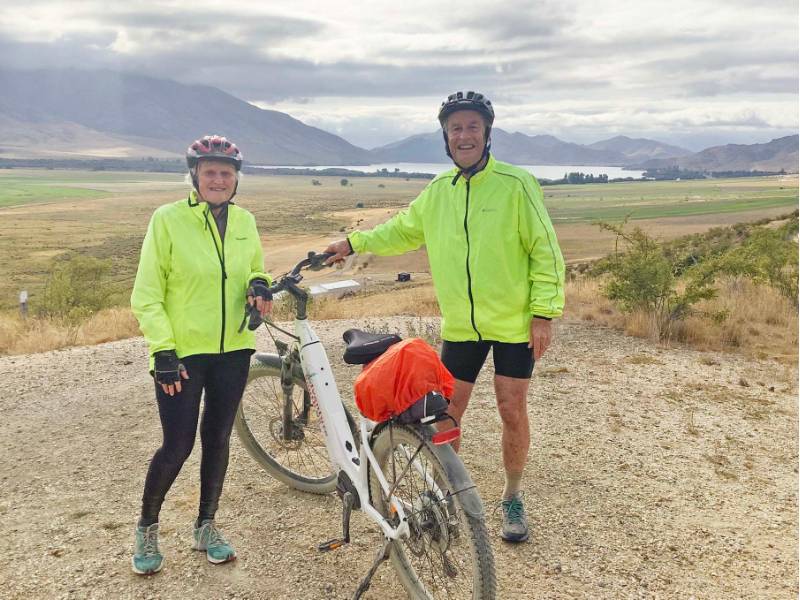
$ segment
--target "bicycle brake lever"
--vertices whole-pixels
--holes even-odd
[[[314,271],[318,271],[330,266],[325,263],[327,259],[335,255],[332,253],[319,253],[309,252],[308,259],[310,263],[308,269]]]
[[[246,323],[248,328],[251,331],[256,330],[264,321],[255,305],[246,304],[245,306],[243,319],[238,329],[238,333],[241,333],[244,329]]]
[[[249,312],[249,316],[248,329],[252,331],[256,330],[264,321],[254,303],[250,308]]]

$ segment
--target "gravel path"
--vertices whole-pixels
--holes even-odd
[[[752,362],[738,356],[660,348],[583,322],[560,322],[556,342],[537,369],[529,402],[533,444],[524,488],[533,532],[530,543],[511,547],[498,539],[499,513],[492,514],[502,487],[499,450],[500,423],[493,402],[490,376],[483,372],[464,425],[463,456],[486,505],[498,574],[498,598],[796,598],[798,594],[797,511],[798,468],[796,372],[774,362]],[[230,467],[218,520],[240,553],[236,563],[214,567],[189,547],[198,496],[199,450],[192,454],[166,501],[161,520],[165,569],[155,577],[139,578],[129,571],[132,531],[148,461],[161,438],[142,338],[40,354],[0,358],[0,438],[5,459],[0,466],[3,535],[0,595],[4,598],[252,598],[289,599],[350,598],[379,544],[376,528],[359,513],[353,515],[351,546],[323,555],[314,550],[318,542],[339,535],[340,505],[338,498],[307,495],[286,489],[259,470],[234,437]],[[389,565],[383,565],[365,598],[405,598]],[[354,322],[330,321],[317,327],[335,359],[341,347],[337,339]],[[421,320],[397,318],[357,323],[379,329],[428,328]],[[354,368],[337,367],[342,395],[349,397]]]

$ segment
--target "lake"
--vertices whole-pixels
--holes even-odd
[[[518,165],[533,174],[538,178],[555,180],[563,177],[565,173],[574,172],[580,172],[594,175],[607,174],[609,179],[630,177],[639,178],[643,175],[642,171],[625,170],[621,167],[601,166],[540,165]],[[399,170],[405,172],[413,172],[437,174],[452,168],[453,163],[418,163],[399,162],[395,163],[382,163],[366,165],[333,165],[306,167],[275,165],[253,165],[257,168],[291,168],[320,170],[330,168],[340,168],[358,171],[371,172],[379,171],[385,168],[389,171]]]

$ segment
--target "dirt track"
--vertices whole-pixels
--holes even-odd
[[[774,362],[749,362],[737,356],[665,349],[582,323],[560,322],[556,343],[537,369],[530,401],[533,439],[525,490],[533,533],[530,544],[507,546],[498,539],[499,514],[492,514],[502,485],[499,452],[499,422],[491,395],[491,377],[483,372],[466,420],[463,456],[485,502],[498,572],[499,598],[796,598],[798,593],[797,514],[797,374]],[[147,463],[161,436],[141,338],[38,355],[0,358],[2,451],[0,510],[4,535],[0,583],[2,598],[349,598],[367,568],[379,540],[370,522],[354,514],[352,546],[320,556],[313,545],[338,534],[340,511],[337,498],[306,495],[287,490],[261,473],[234,438],[229,474],[218,519],[241,556],[234,564],[214,567],[190,548],[190,530],[198,495],[199,452],[194,452],[167,499],[162,516],[162,549],[167,557],[164,572],[148,579],[132,575],[129,564],[133,526]],[[366,598],[404,598],[389,566],[382,566]],[[353,323],[329,322],[323,325],[333,362],[339,352],[338,335]],[[339,386],[347,396],[353,372],[342,366]],[[376,318],[373,328],[395,325]]]

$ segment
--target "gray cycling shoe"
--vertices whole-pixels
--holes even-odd
[[[501,538],[506,541],[514,543],[523,542],[527,540],[529,536],[529,530],[522,500],[522,496],[519,492],[507,500],[503,500],[501,504],[503,516],[503,521],[501,534]]]
[[[160,552],[158,546],[158,522],[146,527],[137,526],[135,530],[135,542],[134,553],[132,559],[132,567],[134,572],[141,575],[150,575],[158,572],[163,568],[164,557]]]
[[[219,564],[231,561],[236,558],[236,552],[230,543],[224,538],[213,520],[204,520],[199,527],[194,527],[194,549],[206,552],[207,560],[212,563]]]

